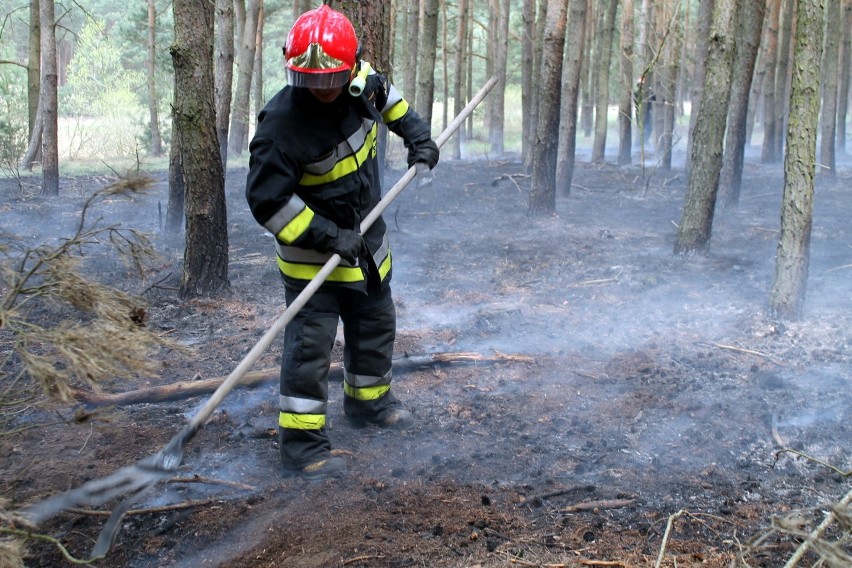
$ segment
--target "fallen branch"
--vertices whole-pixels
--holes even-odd
[[[837,473],[843,477],[848,477],[852,476],[852,470],[847,471],[843,471],[837,467],[824,461],[818,459],[802,452],[791,448],[785,448],[775,452],[775,459],[771,467],[774,468],[782,453],[792,453],[830,469]]]
[[[719,349],[728,350],[744,354],[752,355],[763,358],[779,366],[788,366],[787,364],[779,360],[768,354],[757,351],[747,349],[729,345],[705,342],[698,342],[698,344],[711,346]]]
[[[584,502],[569,506],[561,510],[561,511],[566,513],[602,509],[609,509],[626,507],[635,503],[635,499],[616,499],[612,500],[605,500]]]
[[[127,511],[124,515],[138,515],[152,513],[158,513],[184,509],[206,505],[220,501],[222,501],[222,497],[216,497],[207,499],[191,500],[164,506],[140,509],[132,509]],[[69,508],[64,510],[69,513],[94,516],[103,516],[108,517],[112,514],[112,510],[96,510],[76,508]]]
[[[179,400],[215,391],[227,377],[217,377],[204,380],[179,382],[160,386],[113,394],[74,390],[73,395],[75,399],[89,407],[116,406],[124,406],[142,403],[152,403]],[[399,374],[421,367],[435,365],[467,364],[480,365],[511,362],[520,363],[530,363],[535,360],[530,356],[496,353],[492,356],[473,352],[459,352],[457,353],[438,353],[423,355],[408,355],[395,359],[393,363],[393,372]],[[273,368],[246,373],[239,382],[237,386],[244,388],[253,388],[279,381],[279,368]],[[331,364],[329,378],[342,378],[343,362],[336,362]]]
[[[200,483],[222,485],[242,490],[253,491],[257,489],[256,487],[238,482],[226,480],[209,478],[196,475],[191,476],[193,477],[177,477],[167,480],[171,483]]]
[[[517,504],[519,506],[531,503],[536,503],[551,498],[577,492],[591,492],[596,489],[594,485],[587,485],[585,486],[577,486],[530,496],[525,498]]]
[[[793,555],[784,566],[784,568],[792,568],[798,563],[811,546],[812,546],[820,539],[822,535],[829,526],[834,523],[838,515],[838,510],[847,507],[852,501],[852,490],[850,490],[839,503],[832,507],[829,513],[820,525],[813,530],[808,537],[798,548]]]

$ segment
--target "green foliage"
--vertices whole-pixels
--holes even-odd
[[[25,71],[21,70],[16,74],[25,76],[23,81],[16,80],[8,76],[12,73],[0,72],[0,171],[7,174],[17,171],[17,163],[24,152],[28,141],[28,113]]]

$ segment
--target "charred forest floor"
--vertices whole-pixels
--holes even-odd
[[[739,209],[717,212],[709,254],[682,258],[671,254],[687,181],[683,172],[578,163],[570,196],[557,196],[557,215],[540,218],[527,216],[528,180],[517,161],[442,162],[431,186],[407,189],[386,213],[394,256],[393,288],[398,310],[397,356],[471,352],[484,356],[478,363],[420,366],[395,374],[394,389],[419,420],[413,430],[400,433],[353,428],[342,418],[340,378],[330,377],[332,443],[351,468],[346,478],[314,484],[282,476],[275,439],[277,383],[233,391],[186,449],[178,479],[160,484],[127,516],[103,567],[330,567],[653,566],[662,553],[662,566],[727,566],[740,557],[751,566],[783,566],[809,530],[852,488],[852,238],[849,164],[834,178],[818,177],[805,316],[798,322],[777,323],[766,316],[779,231],[783,173],[780,166],[747,165]],[[183,252],[183,239],[159,231],[168,193],[165,172],[154,172],[158,185],[143,197],[102,201],[96,212],[106,221],[150,233],[161,259],[142,281],[133,280],[111,252],[88,250],[85,265],[101,281],[146,298],[149,326],[192,349],[190,353],[161,352],[161,375],[106,385],[105,391],[115,392],[228,375],[282,311],[283,289],[275,270],[272,241],[250,217],[242,195],[246,170],[231,169],[227,181],[230,297],[182,302],[177,295]],[[83,424],[71,424],[77,408],[38,403],[21,410],[13,423],[40,427],[0,438],[1,494],[17,508],[111,473],[159,450],[207,399],[201,398],[100,409]],[[3,228],[37,244],[72,231],[84,199],[111,179],[84,175],[62,179],[59,199],[24,198],[14,182],[1,182]],[[79,558],[86,558],[105,520],[104,512],[63,512],[39,527]],[[27,567],[71,566],[51,542],[29,540]],[[280,338],[254,368],[276,370],[280,353]],[[12,377],[19,362],[10,357],[3,370]],[[0,349],[8,353],[11,339],[0,334]],[[814,565],[819,555],[809,551],[802,565]],[[829,527],[826,542],[844,536]]]

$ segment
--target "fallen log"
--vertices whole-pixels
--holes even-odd
[[[227,377],[218,377],[204,380],[185,381],[119,393],[101,393],[79,390],[74,390],[73,395],[76,400],[90,408],[109,406],[125,406],[143,403],[154,403],[180,400],[215,391]],[[422,355],[405,355],[393,360],[393,370],[395,374],[401,374],[421,367],[460,364],[484,365],[510,362],[531,363],[534,359],[528,356],[497,353],[493,355],[485,355],[473,352],[457,352],[455,353],[438,353]],[[255,388],[279,380],[279,368],[273,368],[246,373],[236,386],[243,388]],[[342,380],[342,362],[333,362],[329,374],[330,379]]]

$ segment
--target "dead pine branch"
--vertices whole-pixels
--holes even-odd
[[[579,503],[561,509],[561,512],[566,513],[585,511],[592,511],[602,509],[610,509],[627,507],[632,505],[635,503],[635,499],[614,499],[612,500],[605,500],[591,501]]]
[[[219,479],[209,478],[197,475],[190,477],[176,477],[168,480],[169,483],[198,483],[222,485],[241,490],[251,491],[255,491],[257,488],[253,486],[234,481]]]
[[[746,354],[762,358],[778,366],[787,367],[787,364],[777,359],[771,355],[761,352],[729,345],[709,342],[697,342],[697,345],[705,345],[719,349],[732,351],[737,353]]]
[[[227,377],[217,377],[212,379],[187,381],[112,394],[85,391],[77,389],[72,392],[75,399],[89,407],[116,406],[124,406],[142,403],[152,403],[179,400],[215,391]],[[486,365],[502,363],[532,363],[535,359],[525,355],[496,353],[489,355],[472,352],[446,352],[423,355],[405,355],[394,360],[393,371],[398,374],[409,372],[421,367],[453,365]],[[279,368],[273,368],[246,373],[237,386],[244,388],[253,388],[274,382],[279,380]],[[331,365],[329,377],[336,380],[342,377],[342,362],[335,362]]]
[[[128,510],[125,514],[127,516],[166,512],[204,506],[219,502],[223,500],[222,496],[213,498],[194,500],[190,500],[174,504],[148,508]],[[65,510],[68,513],[83,515],[109,517],[113,512],[109,510],[96,510],[76,508],[70,508]]]
[[[807,551],[817,543],[821,538],[824,532],[836,521],[840,514],[839,511],[847,508],[852,500],[852,489],[841,499],[841,501],[832,507],[829,513],[825,518],[808,536],[806,540],[802,542],[791,558],[787,562],[783,568],[791,568],[795,567]]]
[[[495,178],[491,183],[492,187],[496,187],[500,181],[504,180],[508,180],[512,182],[515,186],[519,193],[523,193],[523,191],[519,185],[516,180],[521,179],[527,179],[531,176],[524,174],[503,174]]]
[[[848,477],[852,476],[852,470],[846,471],[844,472],[837,467],[824,461],[818,459],[802,452],[791,448],[785,448],[775,452],[775,459],[771,467],[774,467],[777,463],[781,455],[785,453],[791,453],[799,456],[823,466],[829,468],[843,477]]]

